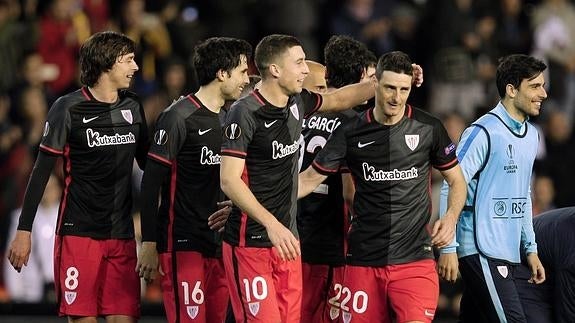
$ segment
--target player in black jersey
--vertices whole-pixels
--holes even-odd
[[[160,254],[159,261],[163,274],[161,278],[164,304],[169,322],[223,322],[228,304],[228,292],[221,254],[221,240],[219,232],[210,228],[207,218],[219,209],[218,204],[223,198],[220,188],[220,153],[222,138],[221,125],[219,115],[226,100],[236,100],[249,82],[247,71],[252,48],[246,41],[230,38],[217,37],[205,40],[194,49],[193,62],[200,85],[198,92],[183,97],[164,110],[159,116],[142,183],[142,234],[143,246],[139,258],[138,270],[141,276],[147,279],[153,278],[158,264],[156,249]],[[158,210],[157,198],[161,187],[161,203]],[[225,206],[229,214],[230,208]]]
[[[402,52],[392,52],[382,56],[379,60],[376,72],[378,83],[376,90],[376,106],[337,128],[323,149],[318,154],[310,167],[300,174],[299,196],[306,196],[329,175],[337,173],[342,166],[346,166],[353,176],[356,187],[353,209],[353,218],[349,235],[344,282],[341,287],[342,299],[340,305],[343,321],[366,322],[390,322],[390,310],[394,311],[398,322],[431,322],[434,316],[438,294],[438,279],[432,252],[432,243],[442,247],[452,241],[456,221],[465,201],[466,185],[455,157],[455,148],[440,121],[428,114],[407,104],[412,82],[412,68],[410,59]],[[452,187],[450,205],[445,217],[434,224],[431,234],[426,230],[431,208],[429,192],[430,165],[439,169]]]
[[[134,271],[136,264],[136,248],[131,212],[132,172],[134,157],[143,168],[148,146],[147,128],[142,107],[136,95],[126,90],[138,68],[134,60],[135,43],[123,35],[112,31],[93,34],[82,46],[79,53],[80,77],[84,87],[58,99],[50,109],[40,145],[38,157],[27,188],[17,234],[11,245],[8,256],[11,263],[18,272],[27,263],[31,245],[30,234],[36,210],[51,171],[58,157],[63,157],[65,184],[60,204],[55,251],[55,279],[60,315],[67,315],[70,321],[95,322],[98,316],[105,316],[108,321],[121,322],[134,322],[139,316],[140,294],[140,284],[138,276]]]
[[[298,201],[298,210],[297,221],[302,253],[303,283],[302,322],[331,322],[339,319],[339,305],[345,260],[345,240],[349,224],[348,206],[353,198],[354,188],[349,173],[331,175],[309,195]],[[365,45],[351,37],[338,35],[330,38],[324,49],[324,60],[327,65],[327,73],[323,72],[328,78],[327,83],[328,91],[365,80],[369,81],[367,65],[371,54]],[[322,149],[331,133],[339,126],[356,114],[352,109],[340,112],[317,113],[304,120],[300,156],[301,170],[307,169],[318,152]],[[310,74],[305,81],[314,73],[310,67]]]
[[[305,61],[305,54],[299,41],[295,37],[284,35],[271,35],[262,39],[255,50],[255,62],[262,77],[261,86],[249,95],[235,102],[228,113],[222,150],[221,179],[222,190],[235,203],[225,228],[223,252],[235,317],[237,321],[286,322],[299,322],[301,314],[301,267],[299,243],[294,234],[296,230],[297,155],[303,118],[318,110],[350,108],[370,98],[373,94],[373,84],[368,83],[349,86],[325,95],[302,90],[302,84],[309,71]]]
[[[564,323],[575,322],[575,234],[575,207],[566,207],[545,212],[533,218],[533,224],[537,245],[538,255],[545,269],[546,279],[542,284],[533,284],[532,271],[526,260],[522,258],[522,265],[518,267],[515,273],[515,279],[525,315],[528,323]]]

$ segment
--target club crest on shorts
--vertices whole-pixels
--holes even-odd
[[[77,292],[71,291],[65,291],[65,299],[67,304],[70,305],[75,301],[77,294]]]
[[[332,306],[330,309],[329,315],[331,320],[334,320],[339,317],[340,313],[340,309]]]
[[[497,266],[497,269],[499,273],[503,278],[507,278],[508,274],[508,267],[506,266]]]
[[[296,120],[299,120],[299,113],[298,109],[297,104],[294,104],[289,108],[292,114]]]
[[[256,316],[259,311],[260,305],[260,303],[258,302],[254,302],[252,303],[248,303],[249,310],[252,315]]]
[[[343,311],[342,314],[342,318],[344,323],[349,323],[351,321],[352,315],[350,312]]]
[[[408,147],[413,151],[417,148],[419,141],[419,135],[405,135],[405,141]]]
[[[186,306],[186,310],[188,315],[191,319],[195,319],[199,312],[199,307],[197,306]]]
[[[132,124],[133,122],[133,118],[131,110],[121,110],[121,113],[123,117],[128,123]]]

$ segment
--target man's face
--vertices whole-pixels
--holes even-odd
[[[240,64],[233,69],[232,69],[230,73],[226,73],[226,79],[225,79],[221,89],[224,100],[237,100],[240,96],[244,88],[249,82],[248,70],[247,57],[244,55],[240,55]]]
[[[309,69],[305,61],[305,54],[301,46],[295,46],[290,48],[279,58],[277,66],[279,72],[278,77],[278,82],[286,95],[291,95],[299,93],[302,91],[304,80],[309,73]]]
[[[539,115],[542,101],[548,96],[544,88],[544,77],[542,73],[530,80],[524,78],[516,92],[515,97],[513,97],[513,103],[518,112],[524,116],[535,116]]]
[[[135,72],[139,70],[139,68],[135,61],[135,53],[130,53],[128,54],[119,56],[109,72],[111,82],[115,85],[117,89],[122,89],[129,88],[132,79]]]
[[[383,71],[383,72],[376,88],[376,107],[381,110],[386,117],[392,117],[404,114],[405,105],[411,90],[412,79],[412,75],[387,71]]]

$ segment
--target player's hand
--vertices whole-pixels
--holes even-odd
[[[208,224],[211,229],[220,232],[222,232],[226,223],[232,208],[232,202],[229,200],[226,201],[218,202],[217,205],[219,209],[211,215],[209,216],[208,220]]]
[[[138,261],[135,270],[138,273],[139,277],[143,278],[147,283],[151,283],[154,279],[158,271],[158,255],[156,247],[156,242],[144,241],[142,245],[138,254]]]
[[[8,252],[7,257],[11,264],[17,272],[20,272],[23,266],[27,266],[31,249],[31,231],[17,230],[16,234],[9,248]]]
[[[539,258],[537,253],[529,253],[527,256],[527,262],[529,267],[531,271],[531,279],[529,279],[530,284],[531,283],[540,284],[544,282],[546,278],[545,271],[543,266]]]
[[[431,244],[439,248],[442,248],[448,245],[452,242],[455,235],[456,221],[451,218],[453,217],[445,216],[437,220],[434,224],[431,236],[432,239]]]
[[[458,274],[458,262],[457,253],[447,253],[445,254],[441,253],[438,260],[437,264],[437,268],[439,276],[443,279],[449,282],[453,283],[457,280]]]
[[[413,63],[412,65],[413,69],[413,83],[414,83],[416,87],[420,87],[423,83],[424,80],[423,75],[423,70],[421,66],[417,64]]]
[[[293,260],[300,256],[300,247],[299,242],[292,233],[292,232],[283,225],[279,221],[275,220],[265,227],[269,238],[273,245],[277,250],[279,255],[282,260]]]

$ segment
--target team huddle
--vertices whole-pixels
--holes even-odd
[[[543,317],[524,301],[547,278],[540,258],[531,214],[530,179],[539,136],[527,118],[538,115],[545,93],[542,61],[526,55],[511,55],[502,59],[496,73],[501,103],[466,129],[458,146],[454,145],[440,119],[407,103],[412,86],[423,83],[422,69],[401,52],[388,52],[377,59],[363,44],[347,36],[333,36],[324,48],[325,66],[307,60],[302,45],[294,36],[266,35],[255,48],[253,59],[262,80],[252,85],[248,74],[253,48],[244,40],[221,37],[210,38],[197,45],[191,60],[200,86],[198,91],[181,97],[160,114],[149,137],[143,109],[136,94],[127,90],[138,67],[134,60],[134,43],[121,33],[103,32],[95,34],[80,48],[81,89],[59,98],[49,111],[38,157],[27,188],[17,233],[7,257],[18,272],[27,262],[31,247],[30,233],[38,204],[58,156],[64,159],[65,185],[58,218],[54,268],[60,314],[73,322],[94,322],[101,315],[109,322],[135,322],[140,316],[140,277],[149,282],[159,278],[168,322],[432,322],[439,298],[439,278],[454,282],[460,272],[465,284],[460,319],[464,322],[560,322],[552,310]],[[131,215],[131,175],[134,158],[144,172],[141,187],[141,218],[142,246],[137,254]],[[439,219],[429,225],[431,211],[430,180],[433,167],[444,177]],[[575,313],[558,315],[566,322],[575,318]],[[436,262],[434,248],[441,253]]]

